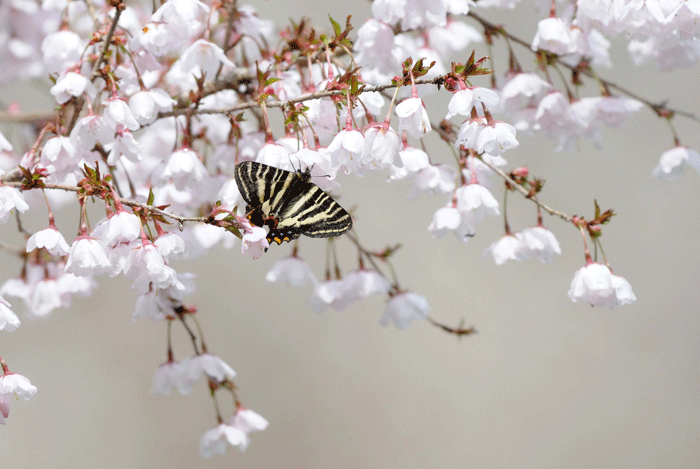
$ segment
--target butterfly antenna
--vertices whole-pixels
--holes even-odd
[[[300,170],[300,168],[297,170],[294,165],[291,159],[290,153],[289,155],[288,153],[288,158],[290,162],[290,164],[292,167],[292,168],[295,172],[299,172]]]

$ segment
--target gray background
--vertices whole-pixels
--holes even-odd
[[[559,238],[563,253],[550,267],[533,260],[498,267],[481,252],[502,233],[502,219],[485,220],[467,245],[450,236],[435,242],[425,229],[445,198],[421,195],[417,201],[406,202],[410,182],[383,184],[384,175],[342,178],[344,204],[357,204],[356,230],[364,244],[377,249],[400,241],[404,246],[394,258],[401,284],[427,297],[434,318],[455,326],[462,318],[479,333],[459,341],[421,321],[403,332],[377,325],[386,300],[371,297],[347,311],[315,315],[306,304],[312,289],[265,283],[264,275],[275,260],[288,254],[289,247],[274,247],[257,262],[241,256],[239,250],[218,250],[197,262],[176,264],[175,268],[198,273],[198,291],[193,297],[209,349],[222,357],[239,373],[236,382],[242,402],[271,421],[268,430],[252,435],[252,444],[244,454],[233,448],[224,456],[203,460],[198,453],[199,437],[216,422],[206,386],[200,381],[191,395],[150,396],[152,371],[165,360],[165,325],[130,321],[135,295],[124,278],[99,277],[100,290],[89,299],[76,299],[71,310],[56,310],[47,321],[24,321],[19,331],[0,335],[0,352],[12,369],[29,377],[40,390],[30,402],[11,402],[9,425],[0,428],[1,467],[463,467],[639,467],[697,467],[700,463],[700,384],[698,203],[698,175],[691,171],[674,183],[650,177],[661,153],[673,145],[667,126],[646,108],[632,117],[621,131],[604,131],[602,151],[583,141],[574,153],[553,153],[551,143],[541,138],[520,138],[520,147],[505,154],[510,166],[527,165],[534,174],[547,180],[542,200],[567,213],[592,216],[593,199],[619,213],[603,233],[604,248],[616,273],[628,278],[639,301],[613,311],[571,303],[566,294],[575,270],[584,264],[581,239],[574,228],[548,216],[544,222]],[[601,71],[602,75],[656,101],[664,100],[696,114],[700,112],[697,68],[665,75],[649,67],[634,68],[618,39],[612,54],[616,69]],[[369,12],[369,4],[345,2],[336,6],[297,1],[292,12],[282,1],[257,2],[260,16],[278,21],[307,15],[325,27],[328,7],[339,22],[350,13],[358,29]],[[513,13],[489,12],[512,32],[528,40],[535,32],[537,16],[526,6]],[[511,226],[518,230],[535,222],[533,204],[511,196],[509,206]],[[322,240],[302,239],[301,254],[322,277],[325,244]],[[683,143],[700,150],[698,124],[681,118],[674,120]],[[22,97],[24,109],[53,108],[47,86],[39,102]],[[354,268],[351,243],[341,239],[345,270]],[[175,325],[178,358],[189,352],[182,329]],[[2,280],[17,274],[17,263],[3,256]],[[58,221],[68,239],[75,228],[73,216]],[[433,146],[433,161],[450,162],[442,146]],[[529,69],[533,55],[516,48],[521,63]],[[4,87],[2,101],[17,97],[17,88]],[[230,411],[225,393],[220,393],[225,414]],[[45,220],[26,222],[39,229]],[[487,77],[474,82],[488,87]]]

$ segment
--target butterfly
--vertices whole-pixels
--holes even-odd
[[[352,228],[352,220],[348,212],[344,209],[320,188],[311,182],[310,170],[291,172],[256,162],[246,161],[235,166],[234,174],[240,193],[247,204],[246,215],[253,225],[260,226],[266,225],[270,228],[266,237],[269,243],[275,242],[279,245],[284,241],[290,242],[302,235],[319,238],[340,236]]]

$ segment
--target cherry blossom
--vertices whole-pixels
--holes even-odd
[[[243,235],[241,249],[242,254],[248,254],[253,259],[259,258],[269,247],[269,243],[266,238],[267,234],[263,228],[259,227],[251,227],[250,229],[246,229]]]
[[[390,25],[394,25],[404,17],[407,0],[379,0],[372,3],[372,15],[374,19]]]
[[[444,193],[449,193],[453,191],[455,187],[455,179],[457,172],[453,166],[440,164],[441,165],[429,165],[417,173],[414,180],[414,184],[407,198],[412,199],[417,197],[420,192],[423,191],[429,194]]]
[[[405,329],[415,320],[427,319],[429,308],[427,300],[421,296],[411,292],[402,292],[392,297],[387,304],[380,322],[381,325],[388,326],[390,320],[400,330]]]
[[[504,110],[510,114],[514,114],[528,107],[536,106],[540,99],[553,88],[551,84],[544,80],[534,73],[518,73],[510,76],[509,81],[500,89],[500,102]]]
[[[246,52],[248,59],[256,59],[260,57],[260,53],[255,46],[266,43],[271,43],[275,37],[276,27],[273,21],[267,20],[259,17],[256,10],[252,5],[245,4],[238,7],[238,16],[235,20],[236,25],[240,34],[244,36],[243,40]]]
[[[6,420],[9,416],[9,402],[8,395],[0,394],[0,425],[6,425]]]
[[[642,108],[643,104],[636,100],[630,98],[612,97],[606,97],[586,98],[584,99],[594,100],[595,104],[595,117],[607,125],[612,128],[617,128],[621,127],[632,113],[636,112]]]
[[[15,373],[11,373],[0,376],[0,395],[12,395],[25,400],[29,400],[37,391],[36,386],[32,385],[29,379],[20,374]]]
[[[520,233],[520,244],[517,256],[520,258],[538,257],[541,262],[546,263],[551,263],[553,259],[554,254],[561,255],[561,250],[559,244],[552,232],[541,226],[536,226],[523,229]]]
[[[237,238],[230,232],[219,227],[207,224],[199,224],[183,232],[188,248],[188,253],[192,254],[196,253],[197,248],[201,248],[202,252],[219,244],[226,248],[233,246]],[[262,250],[254,249],[249,254],[261,255],[264,250],[265,235],[264,231],[251,231],[256,227],[251,227],[249,232],[247,228],[245,230],[249,237],[245,240],[254,248],[256,248],[255,243],[259,244]],[[250,246],[242,247],[242,253],[246,252]]]
[[[630,284],[624,278],[614,275],[607,266],[594,262],[590,262],[585,266],[576,271],[568,293],[569,298],[574,302],[581,301],[586,302],[594,306],[607,306],[611,309],[615,307],[635,302],[636,298],[632,291]]]
[[[75,72],[67,72],[66,74],[62,75],[57,79],[56,83],[50,90],[51,94],[54,94],[57,104],[63,104],[73,97],[79,97],[85,92],[88,98],[89,99],[94,99],[96,92],[94,85],[85,76]]]
[[[111,269],[111,264],[108,258],[106,245],[101,241],[84,235],[80,235],[74,240],[70,250],[68,259],[65,268],[66,272],[79,276],[98,275]]]
[[[127,277],[134,279],[132,287],[142,294],[148,292],[152,283],[159,288],[165,288],[172,286],[181,290],[185,288],[177,278],[176,272],[171,267],[167,265],[165,259],[155,245],[151,243],[147,243],[135,248],[130,248],[124,263],[123,270]]]
[[[142,147],[136,140],[128,129],[120,128],[116,131],[114,142],[110,145],[106,145],[107,149],[111,146],[109,155],[107,161],[108,165],[113,165],[117,163],[118,159],[122,156],[132,162],[138,162],[141,158]]]
[[[244,431],[231,425],[222,423],[204,433],[200,441],[200,455],[207,458],[217,454],[225,454],[228,445],[241,447],[242,451],[248,444],[248,438]]]
[[[339,310],[337,304],[342,297],[344,292],[344,284],[342,280],[328,280],[317,284],[310,299],[310,303],[313,310],[317,313],[323,312],[328,306],[332,306],[334,309]]]
[[[291,169],[290,156],[290,149],[283,145],[273,142],[267,142],[260,147],[254,160],[260,163],[284,169],[288,168]]]
[[[195,78],[206,77],[210,79],[214,77],[221,66],[234,67],[233,62],[227,58],[222,49],[213,43],[203,39],[199,39],[185,49],[180,58],[173,66],[168,74],[168,79],[170,83],[183,86],[187,89],[193,89],[196,85]]]
[[[422,100],[416,97],[412,97],[404,100],[396,106],[396,113],[400,120],[399,125],[400,130],[405,131],[414,138],[420,138],[425,134],[431,131],[431,126],[428,115]]]
[[[9,416],[9,401],[21,398],[28,400],[36,393],[37,389],[27,378],[22,375],[14,373],[10,373],[0,376],[0,425],[6,425],[6,420]]]
[[[52,274],[56,280],[60,296],[61,296],[62,307],[69,307],[71,303],[71,299],[72,295],[85,296],[89,296],[96,287],[94,279],[90,276],[77,276],[63,271],[63,264],[59,263],[54,266],[55,270]]]
[[[492,216],[496,216],[500,215],[499,204],[487,188],[479,184],[467,184],[456,189],[455,193],[457,201],[457,208],[462,212],[470,212],[474,214],[474,219],[477,223],[483,220],[484,216],[487,214]]]
[[[365,135],[364,146],[361,158],[362,167],[366,169],[380,169],[392,166],[402,167],[403,165],[399,151],[400,149],[400,140],[397,134],[390,129],[375,125],[365,131]]]
[[[189,380],[196,381],[205,376],[210,379],[220,382],[226,379],[233,379],[236,375],[235,371],[218,356],[206,353],[202,353],[193,357],[187,357],[181,361],[185,374]]]
[[[415,176],[420,171],[430,166],[430,161],[427,153],[421,149],[406,145],[399,153],[402,164],[402,167],[391,166],[389,179],[394,180],[402,179]]]
[[[499,240],[491,244],[483,253],[484,256],[491,254],[497,266],[498,265],[503,265],[509,260],[522,260],[523,258],[521,245],[522,243],[522,235],[518,233],[513,234],[509,233],[500,238]]]
[[[375,19],[369,19],[359,28],[355,44],[355,48],[357,52],[356,61],[366,69],[365,78],[368,82],[377,84],[385,82],[400,71],[400,63],[405,57],[401,57],[400,48],[395,43],[395,35],[389,24]]]
[[[167,25],[169,36],[176,37],[180,36],[184,39],[190,37],[202,27],[202,21],[206,15],[210,10],[208,6],[197,0],[174,0],[161,5],[151,18],[154,23],[163,23]]]
[[[489,123],[485,118],[476,118],[465,121],[460,128],[456,141],[456,145],[460,145],[466,148],[475,150],[477,154],[488,153],[492,155],[500,155],[503,151],[517,147],[519,143],[515,138],[516,130],[513,126],[504,122],[493,122]]]
[[[448,205],[437,210],[434,215],[431,223],[428,228],[434,238],[443,238],[447,232],[451,230],[456,230],[459,226],[461,222],[461,217],[460,213],[452,203],[449,203]]]
[[[87,295],[96,286],[90,277],[77,277],[71,274],[63,272],[65,265],[61,262],[57,263],[49,262],[44,265],[31,263],[27,265],[22,277],[7,280],[0,288],[0,294],[16,297],[22,300],[26,308],[26,313],[33,317],[47,316],[54,308],[70,306],[72,294]]]
[[[203,181],[206,175],[208,174],[197,153],[193,150],[186,147],[182,147],[171,154],[166,163],[162,171],[162,177],[174,181],[176,188],[181,190],[186,187],[191,186],[193,182],[198,182]]]
[[[555,91],[546,95],[540,102],[534,116],[536,124],[533,129],[543,131],[548,138],[557,142],[556,151],[572,151],[575,147],[576,138],[587,127],[587,123],[583,121],[579,115],[572,110],[571,104],[567,98],[559,91]]]
[[[230,424],[234,427],[239,429],[248,434],[255,431],[262,431],[266,429],[268,425],[268,421],[259,414],[252,410],[239,407],[234,415],[230,419]],[[243,451],[246,448],[242,447]]]
[[[154,242],[154,244],[160,252],[166,258],[172,254],[181,254],[185,252],[186,248],[185,242],[182,237],[175,233],[171,232],[167,232],[159,236]]]
[[[61,257],[68,254],[70,249],[63,236],[54,226],[50,226],[35,233],[27,240],[26,252],[30,252],[35,249],[45,248],[50,254]]]
[[[234,415],[229,420],[229,425],[242,431],[246,437],[243,442],[237,445],[241,451],[245,451],[249,445],[250,439],[247,435],[255,431],[261,431],[267,428],[268,424],[268,421],[257,413],[249,409],[239,407]]]
[[[185,367],[181,362],[170,361],[159,366],[156,370],[153,377],[152,394],[162,394],[167,395],[171,393],[173,389],[177,389],[181,394],[186,395],[192,391],[195,380],[190,379],[187,375]]]
[[[334,308],[340,311],[344,310],[357,301],[373,294],[388,293],[391,286],[389,280],[377,272],[372,270],[359,269],[352,272],[343,278],[342,291],[341,295],[333,303]]]
[[[114,128],[108,125],[104,117],[98,115],[90,114],[79,120],[73,129],[70,135],[71,142],[75,148],[83,152],[92,150],[96,143],[100,142],[103,146],[112,143],[114,139]]]
[[[477,111],[482,117],[484,113],[482,104],[490,108],[497,106],[499,102],[498,94],[494,91],[486,88],[477,87],[472,89],[468,88],[463,89],[454,93],[448,105],[448,112],[445,119],[449,119],[458,114],[470,117],[472,108],[477,107]]]
[[[268,282],[282,282],[287,283],[293,286],[301,286],[310,283],[315,285],[317,281],[309,265],[303,259],[293,256],[281,259],[275,262],[268,272],[265,277]]]
[[[558,55],[565,55],[575,53],[578,47],[577,35],[574,31],[581,32],[577,29],[573,30],[566,21],[560,18],[551,17],[543,19],[539,22],[536,35],[531,46],[533,50],[543,49]]]
[[[458,114],[467,116],[471,115],[471,111],[474,106],[474,92],[470,88],[465,88],[454,93],[452,96],[448,105],[448,112],[445,117],[446,120]]]
[[[85,42],[75,32],[63,30],[54,33],[48,34],[44,39],[41,46],[45,65],[50,73],[62,72],[63,70],[76,64],[80,58],[85,48]]]
[[[146,91],[140,91],[132,95],[129,101],[129,107],[134,117],[141,126],[146,125],[155,121],[159,112],[166,112],[171,111],[175,102],[164,90],[158,88],[154,88]]]
[[[401,25],[402,29],[407,30],[415,29],[420,27],[429,28],[433,26],[444,26],[446,23],[447,3],[443,0],[404,0],[405,5],[401,19]]]
[[[138,217],[132,213],[122,210],[112,214],[107,218],[99,222],[92,232],[92,237],[103,241],[108,247],[112,247],[122,243],[128,243],[139,238],[141,231],[141,223]]]
[[[364,150],[364,135],[357,130],[352,129],[348,130],[341,130],[327,147],[330,154],[333,168],[344,168],[345,172],[348,173],[354,170],[360,170],[362,159],[362,154]]]
[[[107,125],[113,128],[117,128],[118,124],[132,131],[138,130],[140,126],[135,118],[125,100],[115,96],[103,102],[105,106],[104,118]]]
[[[78,153],[70,138],[65,136],[57,136],[47,140],[42,150],[40,162],[45,166],[53,166],[57,172],[74,171],[77,160]]]
[[[465,181],[471,181],[473,176],[482,185],[491,191],[493,185],[492,181],[497,174],[485,163],[487,163],[493,166],[500,167],[507,165],[507,161],[500,155],[491,155],[487,153],[482,153],[478,158],[474,157],[469,158],[468,166],[461,171]]]
[[[56,308],[61,307],[63,303],[59,284],[54,278],[45,278],[33,284],[32,292],[29,304],[29,308],[33,316],[38,317],[46,316]]]
[[[160,322],[168,318],[175,318],[174,310],[181,294],[187,292],[187,286],[180,275],[179,278],[185,286],[185,290],[179,290],[173,286],[162,289],[157,289],[152,288],[147,292],[141,295],[137,298],[132,317],[135,321],[142,317],[146,317],[155,322]]]
[[[184,42],[185,38],[172,33],[168,24],[154,21],[143,26],[139,31],[136,37],[138,43],[150,53],[156,56],[166,55],[172,49]]]
[[[458,53],[466,49],[470,43],[483,41],[483,36],[474,28],[461,21],[448,19],[446,26],[436,26],[428,30],[428,41],[431,47],[438,51],[442,57],[453,57]],[[460,3],[465,4],[468,2],[455,2],[447,2],[449,11],[450,4],[455,5]],[[452,13],[457,14],[466,14],[466,12],[462,13]],[[468,6],[464,9],[470,9]]]
[[[680,178],[683,173],[686,166],[693,168],[700,174],[700,152],[683,146],[677,146],[668,150],[661,155],[658,165],[654,168],[652,173],[654,177],[667,180],[672,180]]]

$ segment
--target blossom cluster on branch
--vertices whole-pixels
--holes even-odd
[[[536,2],[544,13],[534,37],[525,41],[481,17],[480,9],[516,7],[518,0],[375,0],[371,17],[355,30],[350,21],[317,27],[304,20],[279,29],[250,6],[233,1],[172,0],[131,4],[121,0],[14,0],[0,4],[0,18],[9,33],[1,37],[2,82],[49,77],[57,111],[28,117],[15,107],[6,110],[2,120],[10,123],[0,135],[0,223],[8,223],[13,212],[27,243],[20,248],[1,243],[7,254],[22,257],[23,269],[0,286],[0,328],[11,333],[21,325],[11,303],[24,304],[27,315],[46,316],[56,308],[70,306],[73,295],[90,295],[97,287],[93,277],[127,275],[139,295],[133,315],[180,325],[191,335],[193,352],[178,360],[168,339],[165,362],[155,370],[153,393],[189,393],[199,378],[206,380],[214,398],[217,389],[231,393],[233,411],[226,419],[215,405],[217,425],[204,434],[199,445],[203,457],[224,452],[228,446],[248,447],[250,432],[265,429],[268,421],[242,404],[233,381],[235,371],[219,357],[209,352],[191,307],[182,298],[195,290],[192,277],[171,267],[171,259],[195,259],[216,246],[230,248],[240,239],[242,253],[258,259],[269,248],[265,230],[251,223],[233,173],[238,162],[253,161],[289,171],[310,167],[313,182],[325,191],[340,191],[337,176],[382,171],[390,181],[412,178],[411,199],[422,192],[439,196],[436,212],[424,222],[435,239],[451,233],[467,242],[486,218],[504,216],[504,235],[485,251],[497,263],[535,258],[549,264],[562,249],[542,220],[545,212],[570,224],[583,238],[584,265],[576,270],[568,294],[572,300],[611,308],[636,301],[629,282],[614,274],[607,259],[590,255],[589,242],[602,254],[601,229],[615,214],[597,207],[592,218],[567,215],[545,204],[544,182],[522,166],[506,171],[508,152],[524,144],[521,137],[541,133],[553,141],[555,151],[572,151],[580,138],[598,143],[601,127],[619,128],[631,114],[645,107],[670,122],[684,112],[647,100],[602,79],[596,69],[610,66],[609,39],[623,32],[629,39],[629,50],[636,64],[652,61],[662,70],[691,66],[699,60],[700,0],[617,1],[573,0]],[[292,254],[272,265],[266,280],[315,287],[310,300],[312,310],[343,309],[374,293],[389,297],[381,323],[403,329],[420,319],[458,336],[474,333],[474,328],[448,327],[429,315],[428,299],[401,286],[390,261],[397,248],[368,249],[353,231],[346,236],[358,254],[358,266],[343,273],[336,257],[337,242],[328,241],[325,277],[319,281],[293,245]],[[678,178],[687,166],[700,172],[700,153],[683,145],[674,130],[674,146],[662,155],[652,175],[665,179]],[[0,383],[0,423],[6,424],[11,394],[29,399],[37,389],[4,362]],[[531,227],[511,232],[504,203],[509,193],[533,201],[537,222]],[[489,45],[500,39],[508,42],[510,68],[491,71],[487,57],[476,58],[469,44],[484,41]],[[81,219],[74,235],[57,231],[54,214],[58,209],[78,209]],[[21,219],[48,207],[47,227],[34,233],[25,232]],[[451,158],[435,159],[422,143],[430,134]],[[513,46],[518,45],[539,64],[536,70],[523,70]],[[601,84],[598,96],[580,96],[580,85],[589,78]],[[104,203],[104,219],[91,225],[86,205]],[[447,109],[431,106],[430,94],[452,93]],[[272,128],[269,114],[281,111],[285,127]],[[472,85],[473,76],[491,77],[491,87]]]

